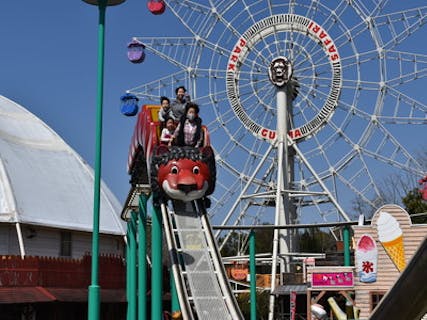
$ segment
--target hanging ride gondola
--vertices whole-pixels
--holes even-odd
[[[420,193],[423,200],[427,201],[427,174],[426,176],[418,181],[421,186],[422,186],[419,190]]]
[[[121,113],[126,116],[133,116],[137,114],[138,112],[138,103],[139,99],[134,95],[129,93],[126,93],[120,97],[121,103]]]
[[[162,0],[151,0],[147,2],[147,6],[150,12],[155,15],[159,15],[165,12],[166,6],[165,2]]]
[[[127,47],[128,49],[127,53],[129,61],[133,63],[141,63],[144,61],[145,57],[145,45],[141,42],[136,39],[133,39],[128,45]]]

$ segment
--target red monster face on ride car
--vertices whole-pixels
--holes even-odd
[[[185,201],[191,201],[203,197],[208,189],[210,177],[209,169],[206,163],[199,161],[195,161],[188,159],[171,160],[165,165],[160,165],[158,172],[158,181],[164,191],[170,198]]]
[[[159,149],[156,157],[153,162],[155,165],[152,170],[152,177],[153,191],[157,190],[169,198],[184,201],[192,201],[203,197],[212,193],[214,189],[216,174],[213,152],[209,146],[201,149],[195,148],[173,148],[167,150]]]

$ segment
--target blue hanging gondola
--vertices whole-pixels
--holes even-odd
[[[134,95],[129,93],[126,93],[120,97],[121,103],[121,113],[126,116],[133,116],[137,114],[138,112],[138,103],[139,99]]]
[[[127,45],[128,51],[127,53],[129,61],[133,63],[141,63],[144,61],[145,57],[145,45],[136,39],[134,39]]]
[[[165,2],[162,0],[150,0],[147,2],[147,6],[149,10],[152,14],[157,15],[164,13],[166,6]]]

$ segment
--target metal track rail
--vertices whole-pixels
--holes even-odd
[[[166,238],[171,259],[172,267],[182,314],[184,319],[210,319],[214,320],[223,319],[243,319],[229,284],[217,245],[204,207],[200,202],[189,202],[173,201],[173,210],[169,210],[164,203],[161,207],[165,228]]]

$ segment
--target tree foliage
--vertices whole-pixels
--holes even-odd
[[[403,197],[402,201],[405,207],[405,210],[411,215],[419,213],[427,213],[427,201],[423,200],[418,188],[413,189],[407,193],[405,197]],[[418,217],[413,217],[412,219],[413,223],[427,223],[427,216],[422,216]]]
[[[354,214],[350,216],[357,219],[358,215],[363,214],[367,219],[371,218],[378,208],[386,204],[396,204],[402,206],[406,206],[410,212],[410,208],[420,208],[419,204],[412,204],[408,207],[406,203],[404,203],[403,199],[408,197],[407,201],[416,203],[423,200],[421,198],[417,198],[417,195],[414,189],[418,187],[417,180],[421,177],[410,173],[401,171],[403,172],[388,175],[377,183],[377,190],[375,198],[368,199],[367,201],[361,197],[356,197],[352,202]],[[414,154],[415,158],[422,168],[423,170],[427,171],[427,145],[426,145]]]
[[[268,319],[269,305],[269,296],[270,296],[268,291],[257,291],[256,297],[257,303],[256,315],[256,319]],[[237,296],[237,301],[245,319],[250,319],[250,293],[242,293]]]
[[[240,235],[238,232],[232,231],[227,241],[224,245],[221,250],[221,256],[225,257],[234,256],[238,255],[239,246],[240,242]],[[218,241],[218,243],[223,243],[225,237],[220,237]]]
[[[255,250],[257,253],[261,253],[272,252],[273,248],[273,238],[274,230],[272,229],[259,229],[255,231]]]
[[[228,241],[224,245],[221,251],[221,256],[234,256],[238,255],[240,250],[240,254],[249,254],[248,249],[248,232],[237,232],[233,231],[229,237]],[[272,252],[273,242],[273,229],[255,229],[255,249],[256,253],[261,253]],[[218,242],[222,243],[225,237],[220,237]]]
[[[307,229],[302,233],[300,233],[299,242],[300,251],[310,253],[320,253],[332,250],[336,242],[332,235],[328,232],[322,231],[321,229],[316,227],[317,228],[311,228]]]
[[[384,178],[382,181],[378,182],[378,193],[376,197],[367,202],[360,197],[355,198],[352,203],[354,212],[357,213],[352,217],[356,220],[358,215],[362,214],[368,219],[372,217],[379,207],[388,204],[392,204],[403,205],[402,200],[416,185],[416,179],[413,175],[405,174],[393,174]]]

